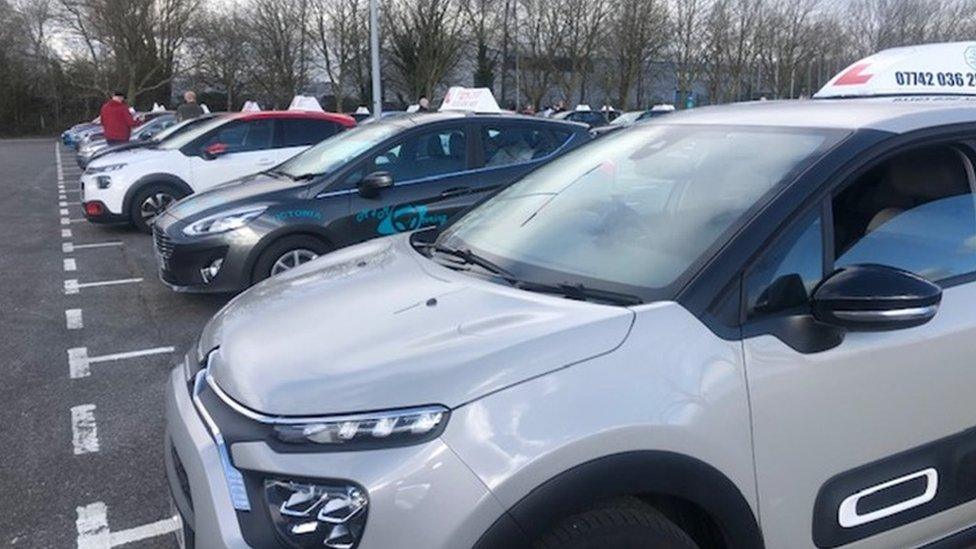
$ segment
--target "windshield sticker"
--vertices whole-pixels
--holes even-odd
[[[293,220],[297,219],[302,220],[322,220],[322,214],[318,210],[304,209],[294,209],[292,210],[286,210],[274,214],[274,218],[279,221]]]
[[[421,227],[434,225],[439,226],[447,222],[448,214],[428,214],[428,208],[424,205],[407,204],[400,206],[392,206],[371,210],[363,210],[357,213],[356,221],[360,223],[370,220],[378,220],[377,233],[381,235],[388,235],[415,230]]]

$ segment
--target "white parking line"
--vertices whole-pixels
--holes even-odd
[[[72,238],[72,230],[70,229],[61,229],[61,234],[62,238]]]
[[[84,218],[79,218],[77,219],[68,219],[68,223],[80,223],[88,221]],[[67,218],[62,218],[62,224],[67,224],[63,221]]]
[[[74,258],[65,258],[63,261],[63,267],[66,272],[76,271],[77,267],[76,262]]]
[[[99,452],[99,444],[94,413],[96,407],[92,404],[75,406],[71,408],[71,417],[73,436],[74,455]]]
[[[58,202],[59,207],[67,207],[68,205],[68,203],[66,201],[62,200]]]
[[[80,289],[85,288],[116,285],[136,283],[142,282],[144,278],[130,278],[128,279],[122,279],[102,281],[83,283],[79,283],[77,279],[69,279],[64,281],[64,292],[69,295],[79,293]]]
[[[68,225],[70,222],[69,218],[65,217],[61,217],[60,220],[61,225]]]
[[[81,244],[74,244],[70,242],[66,242],[62,243],[62,251],[65,253],[71,253],[76,250],[106,247],[122,246],[124,242],[118,241],[108,241],[104,242]]]
[[[177,531],[180,526],[179,520],[174,516],[149,524],[116,532],[111,532],[108,525],[107,514],[107,506],[102,501],[76,508],[77,515],[76,526],[78,535],[76,540],[78,549],[109,549],[114,547],[168,534]]]
[[[90,365],[96,363],[105,362],[163,354],[169,354],[175,352],[175,347],[170,346],[168,347],[162,347],[97,356],[89,357],[88,352],[86,347],[81,347],[68,349],[69,374],[72,379],[76,379],[90,376]]]
[[[75,330],[83,328],[83,315],[81,309],[68,309],[65,311],[67,330]],[[69,362],[70,360],[70,354],[69,356]]]
[[[67,208],[61,208],[59,212],[60,215],[65,216],[69,215],[69,212]]]

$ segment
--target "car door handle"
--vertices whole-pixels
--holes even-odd
[[[470,187],[453,187],[445,190],[440,193],[440,197],[448,197],[457,196],[465,194],[470,191]]]

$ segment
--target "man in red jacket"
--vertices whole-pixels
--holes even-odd
[[[100,112],[100,119],[106,141],[109,146],[128,142],[131,134],[131,129],[139,124],[134,119],[125,100],[125,94],[121,92],[114,92],[112,97],[102,105]]]

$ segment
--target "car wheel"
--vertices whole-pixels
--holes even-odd
[[[623,549],[695,549],[699,547],[690,536],[656,509],[636,499],[629,498],[610,502],[605,505],[588,510],[564,519],[534,544],[537,549],[602,549],[606,548]]]
[[[160,185],[152,184],[137,192],[132,201],[129,214],[132,224],[141,231],[147,233],[152,233],[152,221],[174,202],[186,195],[171,185]]]
[[[331,251],[332,247],[323,241],[311,236],[301,235],[285,237],[271,244],[259,257],[256,263],[252,280],[256,283],[272,276],[286,272],[319,256]]]

